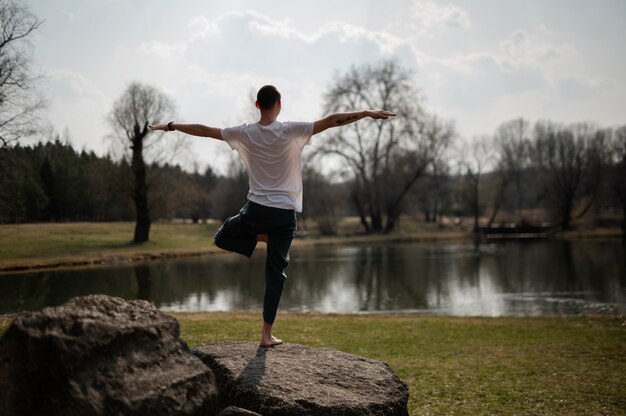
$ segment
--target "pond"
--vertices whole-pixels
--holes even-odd
[[[626,275],[625,246],[618,241],[534,241],[530,242],[510,242],[481,245],[477,248],[468,243],[402,243],[348,246],[322,246],[292,249],[287,281],[279,311],[310,311],[340,313],[387,312],[438,314],[460,316],[520,316],[602,314],[617,315],[626,313]],[[75,296],[102,293],[130,299],[148,299],[163,311],[209,311],[260,310],[262,306],[264,262],[265,251],[259,249],[251,259],[229,253],[176,259],[124,266],[72,269],[0,275],[0,313],[10,313],[58,305]]]

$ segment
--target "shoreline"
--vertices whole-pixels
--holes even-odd
[[[138,245],[138,252],[122,253],[105,252],[82,255],[73,255],[64,257],[22,258],[0,262],[0,275],[55,270],[115,266],[127,264],[135,264],[170,259],[208,255],[228,254],[215,246],[208,240],[206,248],[200,249],[170,249],[170,250],[142,248]],[[297,237],[293,240],[292,249],[298,249],[316,246],[355,245],[390,243],[447,242],[453,241],[464,242],[471,241],[471,234],[466,231],[433,231],[401,234],[375,234],[343,235],[320,237]],[[599,240],[603,239],[614,240],[622,238],[621,232],[617,230],[576,230],[574,231],[558,232],[551,240],[579,241],[584,240]],[[264,250],[263,245],[258,248]]]
[[[114,266],[126,264],[134,264],[169,259],[209,255],[229,254],[208,242],[208,248],[198,250],[180,249],[165,250],[158,249],[137,253],[111,253],[63,257],[24,259],[11,260],[0,263],[0,275],[38,271]],[[468,233],[455,231],[442,233],[422,233],[408,234],[339,236],[295,238],[292,244],[292,249],[297,249],[315,246],[350,245],[378,244],[383,243],[436,242],[439,241],[466,241],[470,239]],[[265,250],[261,244],[258,249]]]

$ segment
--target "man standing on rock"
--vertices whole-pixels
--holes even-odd
[[[396,114],[382,110],[374,111],[370,110],[346,113],[336,113],[314,122],[279,122],[277,118],[281,110],[281,95],[273,85],[265,85],[258,91],[256,105],[260,112],[259,122],[222,129],[199,124],[182,124],[173,122],[149,126],[152,130],[179,131],[191,135],[212,138],[225,141],[232,149],[238,152],[246,167],[249,179],[249,190],[246,203],[237,215],[227,219],[215,235],[215,244],[220,248],[250,257],[259,241],[265,242],[267,246],[265,273],[265,289],[263,307],[263,324],[260,346],[265,347],[281,344],[282,340],[272,336],[272,328],[286,279],[285,269],[289,261],[289,249],[296,230],[296,213],[302,211],[302,180],[301,153],[305,145],[310,144],[311,137],[329,128],[343,126],[367,117],[375,119],[385,119]]]

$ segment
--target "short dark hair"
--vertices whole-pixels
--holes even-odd
[[[261,87],[257,94],[257,101],[261,110],[271,110],[277,102],[281,99],[281,95],[277,88],[272,85],[266,85]]]

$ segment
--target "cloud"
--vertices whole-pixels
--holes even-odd
[[[523,30],[517,30],[511,34],[499,44],[501,50],[505,56],[514,61],[531,65],[537,65],[546,64],[553,61],[570,57],[575,56],[577,52],[575,48],[566,44],[556,45],[537,39],[540,35],[530,33]]]
[[[186,42],[171,44],[159,41],[148,41],[140,43],[140,51],[147,54],[151,54],[155,55],[159,57],[168,59],[174,57],[178,57],[182,55],[185,51],[187,46]]]
[[[111,109],[112,101],[110,97],[92,81],[83,75],[72,71],[56,69],[49,69],[45,72],[42,83],[47,95],[54,98],[47,109],[48,115],[58,130],[68,129],[73,143],[80,148],[85,147],[95,151],[99,154],[105,154],[108,146],[100,140],[101,135],[96,135],[94,141],[94,132],[102,132],[106,126],[105,117]]]
[[[417,29],[424,33],[430,29],[437,28],[466,28],[471,26],[471,20],[468,13],[463,9],[452,4],[442,4],[429,0],[413,0],[411,7],[411,14],[415,22]]]
[[[44,75],[47,82],[53,86],[55,95],[78,98],[94,98],[100,101],[106,101],[108,96],[94,83],[89,80],[82,75],[78,73],[70,71],[55,69],[48,69]]]
[[[555,75],[551,80],[554,87],[558,92],[560,97],[575,100],[583,100],[594,96],[608,87],[608,83],[601,79],[584,77],[572,74]]]
[[[318,114],[321,106],[321,92],[336,70],[344,70],[353,65],[376,62],[385,58],[396,58],[408,66],[414,66],[416,54],[406,40],[387,33],[368,30],[362,27],[342,22],[329,22],[312,32],[307,33],[293,27],[289,20],[276,20],[254,11],[228,12],[212,21],[202,16],[196,17],[187,24],[188,31],[185,37],[169,43],[153,40],[142,42],[139,48],[140,52],[151,57],[150,66],[154,68],[153,75],[166,72],[168,67],[176,67],[178,75],[175,81],[168,77],[171,91],[187,91],[186,96],[195,101],[202,96],[206,99],[205,93],[195,92],[188,85],[203,86],[203,91],[212,90],[225,102],[241,104],[238,98],[262,84],[273,83],[279,85],[288,96],[301,98],[309,109],[300,114],[305,115]],[[304,96],[302,91],[315,91],[314,96]]]
[[[417,40],[342,22],[328,22],[309,32],[303,31],[287,19],[281,20],[253,11],[227,12],[217,18],[196,17],[187,23],[187,31],[182,38],[171,42],[148,41],[141,44],[141,51],[154,57],[150,64],[155,74],[162,73],[168,90],[175,96],[182,113],[189,117],[217,117],[218,122],[240,122],[249,100],[248,93],[262,84],[271,83],[279,85],[287,103],[282,114],[286,118],[309,119],[320,115],[324,90],[336,71],[346,71],[351,65],[371,64],[386,58],[396,58],[403,65],[415,71],[417,83],[426,96],[428,109],[446,117],[456,117],[463,126],[471,125],[469,117],[485,119],[479,112],[493,111],[504,102],[512,106],[509,110],[516,116],[524,114],[523,107],[528,105],[529,97],[539,97],[546,102],[568,97],[590,97],[602,84],[602,80],[591,80],[563,69],[577,57],[577,51],[569,45],[546,41],[552,37],[547,28],[514,31],[490,48],[485,44],[481,50],[449,56],[437,57],[423,53]],[[470,28],[472,24],[468,13],[454,5],[421,0],[412,3],[413,18],[424,29]],[[515,105],[515,97],[520,98],[520,106]],[[470,134],[482,133],[473,129]]]

